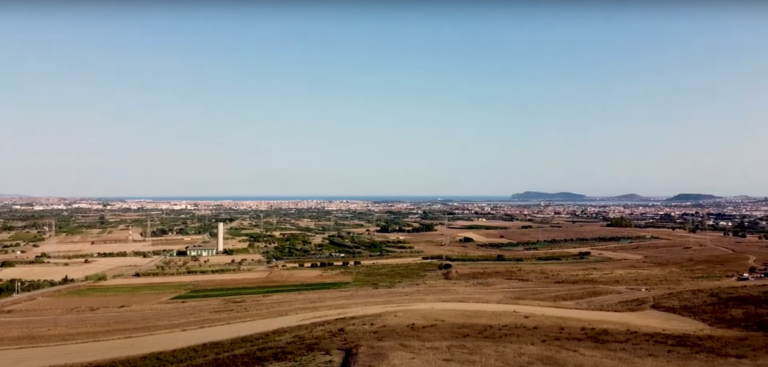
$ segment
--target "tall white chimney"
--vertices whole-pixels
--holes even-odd
[[[224,223],[220,222],[218,223],[217,236],[217,251],[221,254],[224,250]]]

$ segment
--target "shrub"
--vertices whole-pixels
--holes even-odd
[[[298,267],[303,268],[305,267],[305,264],[304,263],[300,263],[299,262]]]
[[[499,261],[503,261],[505,260],[505,256],[502,254],[500,254],[496,256],[496,260]]]
[[[520,228],[522,229],[531,229],[535,228],[531,225],[525,225]]]
[[[319,265],[318,263],[311,263],[310,267],[312,268],[316,268],[320,266]]]
[[[354,261],[354,265],[356,266],[360,266],[362,265],[361,261]]]
[[[585,256],[591,256],[591,251],[586,251],[582,252],[580,252],[579,251],[578,256],[582,257]]]
[[[441,270],[447,270],[452,268],[452,264],[448,263],[441,263],[438,265],[438,269]]]
[[[0,264],[0,268],[9,268],[17,266],[15,262],[6,260],[1,263]]]
[[[748,270],[749,273],[755,273],[757,272],[757,268],[755,266],[751,266]]]
[[[342,266],[349,266],[350,263],[348,261],[344,261],[343,263],[342,261]]]
[[[459,274],[457,270],[453,269],[449,269],[449,270],[444,271],[442,275],[447,280],[453,280],[457,279]],[[445,265],[449,265],[451,264],[447,264]]]
[[[84,263],[90,263],[90,261],[87,257],[84,261]]]
[[[107,277],[105,273],[95,273],[97,274],[92,274],[85,277],[85,280],[90,281],[103,281],[107,280]]]

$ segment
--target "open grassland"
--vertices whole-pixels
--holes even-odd
[[[248,287],[226,288],[198,289],[173,297],[174,300],[182,300],[212,298],[258,295],[299,292],[314,291],[334,289],[347,286],[351,283],[343,282],[335,283],[316,283],[276,286]]]
[[[392,264],[363,266],[344,269],[340,271],[343,274],[350,274],[352,277],[352,284],[357,286],[376,287],[393,287],[399,284],[404,284],[435,277],[438,272],[437,264],[433,262],[424,262],[420,263]]]
[[[171,286],[145,282],[156,278],[113,279],[82,291],[37,297],[26,302],[0,308],[0,347],[30,346],[67,341],[81,342],[103,338],[119,338],[211,326],[292,317],[301,321],[316,313],[338,314],[342,310],[357,310],[373,307],[388,310],[386,315],[372,315],[283,329],[251,337],[257,344],[206,344],[176,354],[164,352],[113,364],[129,366],[140,362],[150,366],[161,360],[167,365],[255,365],[273,363],[283,367],[316,361],[340,363],[346,353],[358,354],[358,366],[379,365],[509,365],[513,354],[515,362],[529,365],[638,366],[748,366],[768,364],[765,341],[762,321],[768,281],[736,282],[727,275],[746,271],[761,248],[757,242],[661,230],[653,231],[626,229],[639,235],[653,234],[663,240],[611,244],[607,247],[544,251],[513,251],[498,249],[478,249],[477,244],[442,243],[438,241],[410,242],[419,248],[434,248],[434,253],[485,260],[453,262],[454,277],[448,278],[437,267],[439,262],[414,258],[402,264],[386,263],[375,265],[313,269],[267,269],[251,272],[259,275],[238,279],[231,274],[178,277]],[[233,294],[232,288],[261,289],[296,289],[295,283],[351,282],[352,286],[318,292],[260,293],[265,297],[221,297],[192,300],[169,300],[185,292]],[[558,314],[496,312],[487,315],[480,310],[438,310],[434,304],[443,302],[462,305],[483,303],[487,307],[543,307]],[[573,255],[591,250],[591,257],[610,255],[614,262],[549,261],[535,262],[495,261],[497,255],[527,257]],[[684,319],[704,327],[704,323],[721,329],[681,331],[671,326]],[[610,311],[590,321],[561,318],[579,311]],[[246,335],[259,330],[235,327],[223,330],[219,338]],[[165,348],[181,348],[197,341],[166,337]],[[616,230],[585,223],[596,236],[616,235]],[[566,225],[541,231],[586,232]],[[539,231],[513,227],[507,231],[533,231],[536,241]],[[429,310],[418,310],[415,305],[433,304]],[[615,320],[631,320],[636,323],[618,325]],[[582,234],[566,233],[563,238],[577,237]],[[83,347],[82,353],[100,353]],[[482,230],[483,237],[495,230]],[[123,340],[129,350],[130,339]]]
[[[487,314],[475,311],[408,311],[317,322],[311,326],[298,326],[165,352],[153,353],[145,356],[95,363],[89,366],[131,367],[176,366],[242,366],[286,364],[295,365],[317,360],[321,356],[342,355],[333,361],[355,360],[353,366],[509,366],[513,355],[515,365],[550,366],[655,366],[747,366],[766,363],[764,350],[768,347],[766,339],[727,335],[675,334],[624,326],[588,323],[563,318],[507,313]]]
[[[768,285],[748,286],[691,290],[667,294],[653,298],[653,308],[662,311],[669,312],[699,320],[715,327],[730,329],[768,333]]]
[[[179,283],[175,284],[158,284],[131,286],[93,286],[74,290],[61,294],[60,297],[85,297],[94,296],[117,295],[126,295],[152,293],[177,293],[187,291],[192,287],[188,284]]]
[[[146,264],[153,260],[152,258],[128,257],[120,258],[104,258],[92,259],[87,263],[82,260],[57,262],[53,260],[50,264],[30,265],[18,266],[11,268],[4,268],[0,269],[0,278],[5,279],[49,279],[58,280],[66,276],[70,278],[77,279],[96,273],[111,273],[117,270],[125,270],[141,266]]]

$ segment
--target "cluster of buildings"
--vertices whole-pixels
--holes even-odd
[[[453,215],[487,218],[507,216],[533,218],[568,218],[601,219],[623,216],[642,222],[652,222],[657,221],[682,223],[705,220],[710,224],[727,226],[745,218],[759,219],[768,217],[768,200],[735,198],[730,200],[685,203],[660,201],[619,203],[594,201],[581,203],[567,203],[547,202],[535,203],[503,202],[396,201],[336,200],[303,200],[120,200],[53,198],[0,198],[0,210],[57,210],[84,209],[114,211],[137,210],[189,210],[201,212],[219,210],[317,209],[347,211],[372,211],[376,212],[397,211],[414,213],[425,212],[447,212]]]

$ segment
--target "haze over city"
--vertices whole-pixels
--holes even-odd
[[[759,5],[725,7],[720,5],[647,7],[451,6],[435,9],[427,4],[397,7],[350,6],[298,7],[233,4],[181,6],[78,5],[50,8],[6,4],[0,15],[0,41],[8,51],[0,59],[4,74],[0,83],[0,153],[13,159],[0,159],[0,193],[46,196],[419,195],[508,195],[529,190],[550,192],[571,191],[597,197],[635,193],[650,196],[671,196],[685,191],[718,195],[768,195],[768,171],[764,170],[768,83],[768,24]]]

